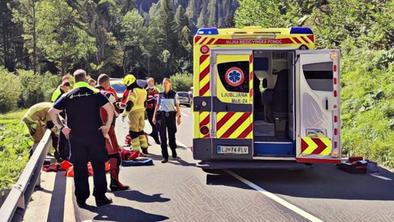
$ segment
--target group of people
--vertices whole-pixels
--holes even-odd
[[[52,145],[56,148],[55,156],[58,161],[69,160],[73,165],[76,198],[78,205],[82,207],[86,205],[86,201],[90,194],[88,180],[88,162],[92,164],[94,180],[94,188],[93,193],[98,207],[112,202],[105,194],[107,190],[107,183],[105,173],[105,163],[109,161],[111,178],[110,187],[112,191],[126,190],[130,188],[119,181],[119,167],[122,160],[120,154],[123,149],[119,146],[115,131],[115,120],[118,116],[124,120],[127,118],[129,127],[129,136],[131,140],[131,149],[128,159],[133,160],[148,154],[148,145],[147,135],[144,131],[145,119],[148,118],[152,128],[151,135],[156,143],[160,144],[163,158],[162,163],[168,162],[169,156],[167,148],[167,135],[173,158],[177,158],[175,133],[177,129],[176,125],[181,123],[181,115],[179,103],[176,93],[172,89],[171,80],[166,77],[163,81],[163,91],[159,92],[155,86],[154,79],[142,80],[137,80],[135,76],[129,73],[122,79],[126,89],[121,100],[117,96],[116,91],[110,86],[110,79],[108,75],[102,74],[98,77],[96,87],[92,84],[84,70],[80,69],[74,72],[73,77],[69,76],[62,77],[62,82],[52,95],[51,102],[44,102],[34,105],[27,111],[22,120],[26,123],[35,143],[39,142],[47,129],[51,129]]]

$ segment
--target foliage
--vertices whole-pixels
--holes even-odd
[[[22,70],[18,70],[18,74],[19,74],[18,78],[20,82],[21,86],[22,93],[19,102],[20,107],[24,107],[26,108],[31,106],[39,102],[44,101],[50,101],[50,96],[51,98],[52,93],[57,86],[60,81],[60,77],[46,73],[42,75],[38,74],[35,74],[31,71]]]
[[[29,154],[29,150],[32,145],[31,139],[29,135],[26,127],[20,121],[23,115],[26,110],[22,110],[17,112],[4,114],[0,114],[0,190],[6,189],[11,187],[15,183],[19,176],[22,170],[27,162]]]
[[[10,73],[4,69],[0,68],[0,113],[2,112],[6,112],[16,108],[18,103],[19,98],[21,94],[21,84],[18,78],[18,77],[11,73]]]
[[[267,1],[247,0],[239,0],[240,6],[236,13],[235,21],[237,26],[254,25],[260,25],[264,27],[287,27],[297,25],[306,25],[311,26],[317,37],[318,48],[340,48],[342,53],[341,67],[342,101],[341,105],[342,121],[342,144],[344,153],[350,155],[361,155],[378,161],[387,166],[394,167],[394,53],[393,46],[394,42],[394,26],[392,22],[394,18],[394,1],[382,1],[334,0],[330,1],[318,0],[309,0],[305,1],[295,0],[284,1],[276,0]]]
[[[193,84],[193,79],[191,74],[183,72],[184,73],[176,73],[176,74],[171,76],[170,78],[172,82],[172,86],[175,91],[189,91]]]

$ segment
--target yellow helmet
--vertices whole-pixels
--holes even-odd
[[[127,86],[129,86],[133,84],[136,80],[135,76],[131,74],[126,75],[123,79],[123,84]]]

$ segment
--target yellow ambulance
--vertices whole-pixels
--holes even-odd
[[[193,117],[194,121],[193,152],[194,159],[201,161],[200,165],[204,167],[231,168],[253,166],[259,163],[275,160],[282,160],[301,163],[340,163],[341,152],[340,141],[340,105],[339,58],[340,54],[338,50],[315,50],[315,36],[310,28],[304,27],[278,28],[245,27],[220,29],[214,28],[200,28],[194,37],[193,98]]]

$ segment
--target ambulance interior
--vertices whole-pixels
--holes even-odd
[[[294,117],[293,108],[293,96],[294,92],[293,81],[293,69],[292,64],[293,56],[293,52],[289,51],[276,51],[254,50],[254,57],[254,139],[255,143],[267,143],[276,144],[280,143],[289,144],[288,149],[283,150],[278,153],[274,150],[268,151],[266,149],[258,151],[257,155],[272,154],[278,154],[293,155],[294,149],[291,145],[294,136],[293,134],[294,130],[293,121]],[[270,149],[274,148],[271,145]]]

